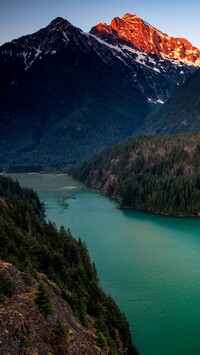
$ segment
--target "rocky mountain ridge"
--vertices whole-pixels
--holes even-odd
[[[44,56],[57,54],[55,53],[60,52],[68,46],[69,42],[72,46],[73,42],[82,49],[86,46],[87,40],[82,43],[84,37],[83,32],[79,29],[75,27],[69,22],[59,17],[54,20],[46,27],[42,29],[31,35],[27,35],[14,40],[8,43],[5,43],[1,48],[1,53],[6,61],[7,60],[12,59],[12,61],[18,61],[25,70],[28,70],[36,61],[41,60]],[[89,44],[87,49],[89,50]]]
[[[45,28],[31,35],[24,36],[0,47],[0,55],[3,63],[8,62],[16,67],[17,64],[21,69],[28,70],[31,66],[49,55],[56,55],[67,49],[74,53],[73,64],[75,66],[79,65],[81,60],[80,52],[86,52],[91,55],[96,54],[102,63],[108,67],[116,67],[121,74],[121,79],[128,81],[144,95],[149,102],[157,102],[161,103],[165,102],[190,75],[194,72],[196,67],[200,65],[200,51],[186,40],[181,38],[176,38],[170,37],[151,26],[137,16],[132,14],[127,14],[120,18],[114,18],[109,26],[103,23],[93,27],[89,33],[84,32],[67,21],[59,17],[54,20]],[[15,70],[12,70],[13,75],[7,73],[10,77],[10,82],[15,84]]]
[[[174,53],[180,53],[172,40],[167,48],[171,50],[171,55],[161,53],[164,43],[159,42],[164,35],[134,15],[125,15],[123,19],[113,20],[112,28],[107,26],[105,30],[98,31],[98,26],[86,33],[62,18],[56,18],[46,27],[31,35],[24,36],[0,47],[0,169],[8,171],[47,171],[46,169],[60,171],[73,164],[104,148],[138,133],[143,134],[146,120],[160,106],[151,103],[164,103],[171,97],[198,68],[198,50],[191,46],[184,58],[175,58]],[[152,50],[146,47],[150,37],[154,39]],[[187,41],[181,41],[183,49]],[[166,34],[165,41],[169,40]],[[156,33],[153,37],[152,30]],[[190,50],[193,54],[189,57]]]
[[[92,35],[86,34],[63,19],[57,17],[50,25],[34,34],[23,37],[3,45],[0,49],[0,74],[1,78],[0,87],[0,167],[3,163],[3,170],[8,170],[11,164],[23,164],[31,163],[29,170],[34,171],[43,169],[43,162],[52,161],[56,169],[78,160],[113,143],[123,139],[132,134],[137,126],[141,124],[149,111],[149,105],[145,97],[132,81],[128,67],[116,57],[109,46],[96,39]]]
[[[192,45],[187,39],[179,37],[171,37],[157,29],[134,14],[127,13],[122,18],[116,17],[111,21],[110,25],[103,23],[101,23],[91,29],[91,33],[95,34],[99,37],[109,41],[109,39],[115,41],[119,39],[128,43],[140,49],[145,52],[181,62],[190,65],[200,66],[200,50]]]

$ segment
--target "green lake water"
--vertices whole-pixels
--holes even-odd
[[[33,187],[38,193],[41,200],[45,202],[47,219],[54,221],[58,226],[63,225],[70,228],[74,237],[81,237],[87,244],[91,258],[95,262],[102,286],[106,292],[111,294],[126,315],[130,324],[134,342],[142,355],[200,355],[200,219],[178,218],[160,216],[131,210],[122,210],[116,209],[116,202],[100,195],[99,193],[85,188],[79,183],[64,175],[12,174],[21,184]]]

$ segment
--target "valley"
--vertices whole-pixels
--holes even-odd
[[[38,193],[41,201],[45,201],[46,213],[46,218],[56,223],[58,227],[62,225],[69,227],[76,238],[81,237],[88,247],[91,258],[95,263],[103,288],[107,293],[112,295],[128,319],[134,343],[141,354],[148,355],[191,354],[198,355],[200,346],[199,337],[200,314],[199,310],[200,306],[199,298],[200,288],[200,232],[200,219],[166,217],[130,210],[119,210],[115,201],[100,195],[98,191],[89,189],[67,176],[61,175],[17,174],[11,176],[18,179],[22,185],[32,186]]]
[[[69,353],[107,354],[112,353],[137,355],[137,351],[133,345],[128,323],[111,296],[106,295],[99,283],[95,264],[91,262],[85,243],[73,237],[68,227],[56,226],[54,221],[45,220],[45,210],[44,206],[33,189],[26,187],[21,187],[18,181],[14,181],[8,177],[0,176],[0,214],[1,218],[0,229],[1,242],[0,249],[0,335],[1,339],[0,350],[3,355],[12,352],[16,354],[34,353],[39,354],[50,352],[57,355]],[[50,188],[50,193],[55,194],[54,190]]]
[[[54,16],[33,31],[0,46],[0,302],[0,351],[4,355],[14,351],[14,355],[38,354],[61,354],[142,355],[200,355],[199,331],[200,323],[200,218],[200,50],[186,38],[170,35],[133,13],[128,12],[107,22],[94,22],[86,32],[67,19],[66,12]],[[66,7],[74,6],[67,2]]]

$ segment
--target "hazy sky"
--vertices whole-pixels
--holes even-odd
[[[200,48],[200,0],[192,0],[188,1],[174,0],[163,1],[155,0],[96,0],[9,0],[0,0],[0,44],[26,34],[32,33],[46,25],[57,16],[61,16],[85,31],[89,31],[92,26],[100,22],[110,23],[113,17],[122,16],[126,13],[135,13],[143,19],[159,29],[163,32],[167,33],[172,36],[186,37],[194,45]]]

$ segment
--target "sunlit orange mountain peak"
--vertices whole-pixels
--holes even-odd
[[[188,40],[180,37],[170,37],[169,35],[162,32],[151,25],[147,22],[142,20],[141,18],[134,14],[127,13],[122,18],[116,17],[111,21],[110,26],[105,23],[100,23],[91,29],[91,33],[105,40],[112,40],[112,42],[116,40],[121,40],[140,49],[145,52],[162,56],[166,58],[180,61],[185,63],[200,66],[200,50],[192,45]]]

